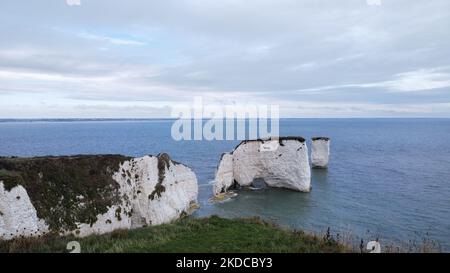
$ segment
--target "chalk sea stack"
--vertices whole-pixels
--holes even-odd
[[[9,239],[21,237],[39,236],[50,232],[60,234],[73,234],[79,236],[107,233],[117,229],[128,229],[166,223],[191,213],[197,203],[198,188],[197,179],[193,171],[182,164],[172,161],[166,153],[155,156],[148,156],[134,158],[117,155],[88,155],[57,157],[15,158],[0,158],[0,239]]]
[[[304,138],[300,137],[282,137],[278,138],[274,138],[242,141],[232,152],[223,154],[217,168],[215,182],[213,186],[213,194],[217,195],[225,192],[229,189],[238,186],[252,186],[255,181],[259,179],[263,180],[267,186],[272,187],[285,188],[298,191],[309,192],[311,188],[311,175],[308,156],[308,149]]]
[[[327,168],[328,166],[330,151],[330,139],[327,137],[313,137],[312,140],[312,150],[311,155],[312,167],[315,168]]]

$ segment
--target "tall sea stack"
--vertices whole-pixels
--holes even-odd
[[[264,180],[265,184],[270,187],[274,187],[285,188],[298,191],[309,192],[311,188],[310,182],[311,178],[308,155],[308,151],[305,140],[301,137],[281,137],[279,138],[269,139],[249,140],[241,142],[232,152],[223,154],[220,161],[216,174],[215,183],[213,189],[215,195],[226,192],[230,188],[234,186],[252,186],[256,180],[260,179]]]
[[[313,137],[312,140],[312,152],[311,156],[312,166],[314,168],[327,168],[328,166],[330,150],[330,139],[327,137]]]

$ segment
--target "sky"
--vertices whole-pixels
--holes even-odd
[[[194,97],[201,97],[205,104],[230,105],[278,105],[282,117],[450,117],[450,1],[446,0],[244,0],[166,0],[162,1],[114,0],[0,0],[0,118],[150,118],[169,117],[174,106],[193,103]]]

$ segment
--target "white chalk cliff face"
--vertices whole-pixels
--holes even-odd
[[[26,191],[22,186],[17,186],[7,192],[4,188],[3,182],[0,182],[0,238],[6,239],[10,239],[15,237],[40,235],[42,232],[47,232],[47,227],[44,222],[37,217],[37,214],[35,209],[31,203]]]
[[[215,182],[213,185],[213,189],[214,195],[216,195],[222,192],[226,192],[227,189],[233,186],[234,182],[233,167],[233,153],[224,153],[221,157],[216,173]]]
[[[187,167],[170,159],[168,155],[164,154],[157,156],[146,156],[123,161],[118,170],[112,174],[111,180],[114,184],[114,196],[110,199],[115,201],[103,211],[107,211],[95,216],[95,221],[87,222],[75,222],[73,228],[67,228],[57,231],[61,234],[74,234],[80,236],[110,232],[117,229],[128,229],[165,223],[169,222],[191,213],[197,204],[198,188],[197,179],[193,171]],[[56,231],[43,219],[39,219],[37,210],[23,185],[17,185],[6,191],[4,183],[0,178],[0,239],[9,239],[22,236],[26,237],[42,235],[50,231]],[[70,216],[75,215],[77,211],[86,207],[93,197],[80,195],[75,198],[77,202],[75,207],[71,207],[64,213]],[[47,213],[61,208],[43,208]],[[39,200],[34,200],[42,210]],[[39,177],[45,177],[45,173],[39,173]]]
[[[305,140],[300,137],[285,137],[277,139],[243,141],[233,152],[224,154],[221,159],[216,174],[215,183],[213,187],[213,193],[216,195],[226,191],[236,183],[238,186],[251,186],[256,179],[263,179],[268,186],[273,187],[285,188],[298,191],[309,192],[311,188],[311,175],[308,156],[308,151]]]
[[[315,168],[327,168],[328,166],[330,151],[330,139],[326,137],[314,137],[316,138],[312,138],[312,151],[311,155],[312,167]]]
[[[141,158],[133,159],[124,163],[121,168],[122,170],[114,175],[114,180],[118,181],[127,197],[132,200],[130,206],[133,211],[133,215],[131,223],[133,227],[137,227],[145,225],[155,225],[169,222],[178,218],[183,214],[190,214],[192,207],[197,204],[198,188],[197,179],[195,173],[187,167],[179,163],[172,162],[166,154],[158,157],[152,157],[148,156]],[[131,179],[131,183],[127,180]]]

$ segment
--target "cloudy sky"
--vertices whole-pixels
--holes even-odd
[[[194,96],[201,96],[206,103],[225,104],[266,104],[279,105],[282,116],[289,117],[450,117],[450,0],[381,0],[381,5],[377,5],[378,0],[270,0],[173,0],[155,1],[81,0],[80,5],[68,5],[65,0],[0,0],[0,118],[135,117],[169,117],[171,106],[191,102]]]

